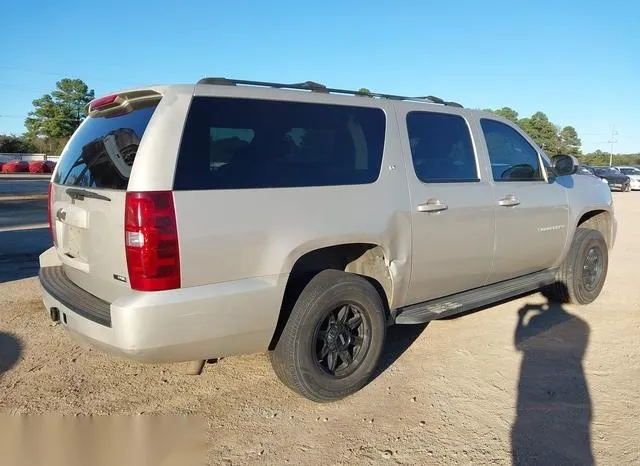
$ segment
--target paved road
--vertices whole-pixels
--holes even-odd
[[[0,200],[0,283],[38,275],[38,255],[52,245],[49,232],[47,227],[17,231],[10,231],[27,225],[47,224],[47,200],[4,201]],[[0,182],[1,187],[4,182]]]
[[[36,200],[14,200],[8,201],[0,199],[0,231],[9,229],[20,226],[47,223],[47,203],[46,199]]]
[[[18,231],[8,231],[0,232],[0,283],[36,276],[39,268],[38,256],[45,250],[51,247],[52,243],[48,228],[37,229]]]
[[[43,179],[33,180],[0,179],[0,195],[35,194],[37,193],[42,194],[46,194],[47,192],[49,182]]]

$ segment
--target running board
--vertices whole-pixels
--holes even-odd
[[[531,292],[552,284],[556,281],[556,273],[554,269],[542,271],[490,285],[416,304],[401,308],[396,311],[394,320],[396,324],[419,324],[465,312],[498,302],[502,300],[514,297],[524,293]]]

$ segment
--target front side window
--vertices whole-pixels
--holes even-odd
[[[382,163],[386,125],[384,112],[376,108],[266,100],[210,97],[194,97],[183,134],[174,183],[175,190],[275,188],[365,184],[376,182]]]
[[[490,119],[481,119],[481,125],[488,150],[494,181],[539,181],[544,179],[541,170],[538,154],[534,147],[526,141],[526,139],[515,130],[506,124]]]
[[[414,170],[419,180],[426,183],[478,181],[476,160],[469,129],[465,120],[458,115],[430,112],[409,112],[406,119]]]

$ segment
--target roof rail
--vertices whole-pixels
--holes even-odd
[[[229,79],[222,77],[206,77],[199,80],[197,84],[222,85],[233,86],[240,85],[268,87],[280,89],[304,90],[313,92],[330,93],[378,98],[396,100],[423,102],[455,107],[464,108],[461,104],[444,100],[435,96],[413,97],[379,93],[373,92],[362,92],[358,90],[352,90],[329,88],[321,84],[311,81],[290,84],[258,81]]]

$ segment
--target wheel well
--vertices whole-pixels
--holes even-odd
[[[291,271],[286,287],[275,331],[269,346],[269,350],[274,349],[287,322],[297,298],[308,283],[320,272],[328,269],[341,270],[360,275],[368,279],[379,292],[388,314],[390,300],[392,296],[392,283],[382,248],[376,244],[364,243],[352,243],[326,247],[310,251],[299,258],[295,263]]]
[[[578,227],[590,228],[601,232],[609,248],[611,248],[611,242],[612,240],[611,236],[612,232],[611,225],[611,216],[609,212],[600,210],[585,213],[580,219],[578,223]]]

